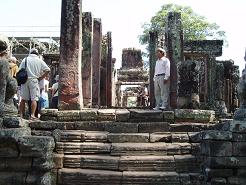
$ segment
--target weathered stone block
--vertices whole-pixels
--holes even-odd
[[[20,137],[18,141],[18,145],[20,152],[20,156],[27,157],[43,157],[48,156],[52,153],[55,146],[54,140],[53,137],[41,136],[25,136],[21,138]]]
[[[180,123],[176,124],[170,124],[170,132],[193,132],[193,124],[187,123]]]
[[[165,122],[141,122],[140,124],[139,122],[138,128],[138,132],[141,133],[147,133],[162,132],[169,132],[169,123]]]
[[[103,184],[112,185],[121,185],[122,176],[122,172],[113,171],[107,170],[99,170],[81,169],[71,169],[65,168],[58,171],[58,184],[74,185],[77,184],[102,184],[103,181]],[[73,179],[73,181],[70,180]]]
[[[167,155],[167,143],[128,143],[112,143],[111,151],[111,155],[117,156],[120,155],[120,156],[123,155]]]
[[[105,143],[88,142],[82,143],[76,143],[68,142],[64,143],[60,142],[57,142],[56,145],[56,152],[59,153],[69,154],[74,153],[74,154],[87,153],[93,154],[102,153],[100,154],[106,153],[110,153],[111,144]]]
[[[40,120],[45,121],[58,121],[57,116],[55,118],[55,116],[41,115],[40,118]]]
[[[181,173],[186,173],[186,172],[188,173],[195,172],[197,173],[201,171],[200,166],[201,165],[199,160],[194,156],[190,155],[175,155],[174,157],[176,169],[176,172]]]
[[[31,135],[36,136],[52,136],[52,131],[37,130],[36,130],[32,130],[31,133]]]
[[[170,143],[171,141],[171,133],[166,132],[160,133],[162,132],[154,132],[156,133],[151,133],[150,136],[150,142],[163,142]]]
[[[13,128],[28,127],[29,125],[29,121],[21,118],[19,117],[4,117],[3,122],[4,127],[9,128]]]
[[[116,110],[114,109],[99,109],[97,113],[98,113],[98,120],[101,121],[115,121],[116,119]]]
[[[205,122],[205,123],[213,121],[215,118],[215,112],[210,110],[203,110],[185,109],[175,109],[175,120],[178,121],[186,121],[201,122]]]
[[[224,131],[212,130],[206,130],[208,131],[203,131],[201,132],[201,136],[203,140],[220,140],[231,141],[232,139],[232,132],[228,131]]]
[[[142,143],[149,142],[149,134],[145,133],[117,133],[119,134],[114,133],[110,133],[109,135],[108,133],[108,141],[112,143],[118,143],[129,142]]]
[[[246,157],[208,157],[205,161],[206,166],[212,169],[217,168],[217,169],[230,168],[237,168],[246,167]]]
[[[107,122],[109,123],[105,123],[105,131],[112,133],[138,133],[138,124],[136,123],[120,122]]]
[[[63,168],[64,154],[54,154],[53,160],[54,162],[54,167],[55,169],[59,169]]]
[[[171,139],[173,143],[175,142],[186,143],[184,142],[189,142],[189,138],[187,133],[175,133],[171,134]]]
[[[189,140],[189,142],[194,143],[200,143],[201,139],[201,135],[200,132],[188,132]]]
[[[129,111],[126,109],[116,109],[116,121],[121,122],[125,122],[129,120],[130,116],[130,111]]]
[[[104,131],[105,129],[105,124],[108,122],[101,122],[97,121],[99,122],[91,121],[85,121],[81,122],[75,122],[74,125],[74,130],[81,130],[96,131]]]
[[[174,111],[163,111],[163,117],[164,121],[173,123],[175,118],[175,116]]]
[[[233,142],[232,146],[233,150],[233,155],[236,156],[246,156],[246,142]]]
[[[123,156],[120,158],[119,165],[119,170],[122,171],[175,171],[175,166],[174,157],[172,156],[153,156],[149,155],[151,156]]]
[[[232,156],[232,143],[227,141],[216,141],[206,140],[201,142],[201,148],[202,154],[209,156]]]
[[[86,142],[101,142],[106,143],[108,139],[108,136],[109,132],[99,131],[87,131],[83,134],[85,134],[84,138]]]
[[[97,120],[98,119],[97,110],[98,109],[84,109],[79,112],[80,116],[80,120],[83,121],[93,120]]]
[[[118,170],[119,166],[119,161],[120,157],[115,157],[103,155],[66,155],[64,158],[64,167],[67,168],[87,168],[101,170]]]
[[[58,111],[57,114],[57,120],[60,121],[80,121],[81,117],[80,119],[80,111],[77,111],[74,110],[70,111]]]
[[[66,129],[71,130],[75,129],[75,124],[77,124],[77,122],[63,122],[47,121],[34,121],[36,122],[31,122],[30,125],[31,129],[42,130],[52,130],[59,129],[63,130]]]
[[[23,136],[30,136],[31,134],[31,129],[28,127],[24,128],[12,128],[0,130],[0,139],[4,137],[10,138],[14,138],[16,139]]]
[[[144,122],[148,121],[155,122],[159,122],[163,121],[163,112],[161,111],[150,110],[138,109],[133,109],[131,110],[130,111],[130,120],[136,122],[141,122],[145,121]]]
[[[130,184],[135,185],[133,184],[138,184],[163,185],[163,184],[168,185],[180,185],[179,176],[177,173],[173,172],[140,172],[128,171],[124,171],[123,174],[122,185],[126,185]]]
[[[49,116],[57,117],[58,109],[42,109],[41,112],[41,117],[42,115]]]

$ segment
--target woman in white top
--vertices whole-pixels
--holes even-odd
[[[48,76],[47,76],[39,82],[40,90],[40,97],[39,101],[40,105],[40,110],[47,108],[49,108],[49,96],[48,98],[49,83]]]

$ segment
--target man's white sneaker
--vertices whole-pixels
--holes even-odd
[[[167,108],[165,107],[160,107],[161,110],[165,110]]]
[[[161,109],[157,106],[158,107],[153,108],[153,110],[157,110]]]

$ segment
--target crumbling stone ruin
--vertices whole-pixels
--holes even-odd
[[[242,106],[236,111],[234,119],[223,118],[216,116],[218,110],[174,109],[170,111],[156,111],[144,109],[112,108],[83,108],[82,83],[80,60],[82,42],[78,39],[73,39],[73,43],[68,42],[70,38],[80,38],[81,32],[82,14],[80,14],[82,0],[62,0],[62,28],[61,49],[64,54],[60,56],[59,73],[63,75],[62,86],[62,101],[59,109],[43,109],[40,119],[10,128],[0,129],[0,185],[72,185],[91,184],[110,185],[141,184],[160,185],[164,184],[175,185],[246,185],[245,170],[245,152],[246,142],[245,135],[246,131],[245,116],[245,84],[241,79],[240,101]],[[182,42],[176,34],[169,34],[176,45],[168,45],[169,56],[173,63],[173,71],[176,88],[172,87],[172,95],[176,95],[184,98],[184,106],[192,100],[192,94],[199,95],[200,108],[205,107],[215,100],[224,101],[228,110],[234,97],[233,93],[236,88],[237,75],[238,68],[234,66],[233,61],[216,61],[215,56],[219,55],[222,45],[221,41],[194,41],[186,44],[178,50],[173,49]],[[113,66],[111,36],[110,31],[102,46],[102,56],[103,62],[100,75],[104,76],[100,84],[104,89],[101,95],[107,96],[111,95],[110,90],[112,86]],[[156,34],[151,34],[152,47],[156,45]],[[104,97],[100,97],[107,106],[113,101]],[[171,33],[181,33],[175,31],[176,26],[172,26]],[[139,64],[133,60],[128,66]],[[131,56],[132,50],[126,52],[126,56]],[[185,81],[182,77],[187,75],[189,80]],[[68,15],[73,12],[73,21]],[[73,29],[73,34],[69,35],[69,29]],[[71,80],[75,80],[78,84],[74,85]],[[204,47],[213,47],[211,51]],[[191,83],[191,90],[186,86]],[[172,106],[179,102],[172,101]],[[173,12],[170,17],[176,17]],[[128,77],[122,78],[128,82]],[[141,82],[147,82],[144,77]],[[5,123],[0,118],[0,124]],[[150,59],[154,59],[152,52]],[[199,99],[195,97],[195,103]],[[67,82],[64,81],[68,75]],[[228,90],[225,94],[224,89]],[[156,50],[152,48],[151,52]]]
[[[125,107],[127,105],[128,97],[134,97],[141,96],[142,92],[138,91],[143,87],[148,87],[149,82],[148,81],[149,78],[148,73],[143,67],[143,63],[141,50],[133,48],[122,49],[122,66],[121,68],[117,70],[116,96],[117,100],[117,101],[116,105],[120,107],[124,106]],[[135,87],[136,91],[135,95],[127,92],[127,88],[122,94],[122,88],[121,90],[122,85],[127,85],[129,86],[134,85],[138,87]],[[139,98],[139,102],[136,98],[136,105],[144,106],[144,103],[141,103],[141,101]]]

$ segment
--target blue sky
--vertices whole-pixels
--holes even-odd
[[[108,31],[112,32],[113,55],[117,60],[117,67],[119,67],[121,62],[121,53],[123,48],[135,47],[136,48],[143,49],[144,47],[139,44],[138,37],[142,32],[141,25],[145,22],[149,22],[151,17],[155,15],[160,10],[161,6],[168,3],[172,3],[189,6],[198,14],[206,17],[208,21],[217,23],[226,33],[229,46],[228,48],[223,47],[223,56],[218,58],[220,60],[234,60],[235,64],[239,66],[241,71],[244,68],[245,64],[244,58],[246,46],[246,22],[245,24],[246,13],[245,9],[246,5],[246,0],[161,0],[83,0],[83,11],[90,11],[95,18],[102,18],[102,29],[104,34]],[[0,33],[6,34],[9,36],[59,36],[59,32],[61,9],[61,0],[9,0],[5,1],[1,0],[0,5],[1,9],[0,13],[1,17]]]

